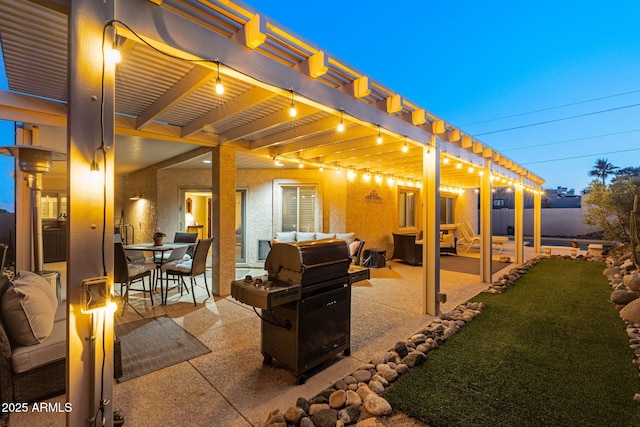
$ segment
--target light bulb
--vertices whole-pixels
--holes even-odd
[[[119,50],[115,48],[111,48],[106,50],[105,55],[105,61],[110,64],[117,64],[121,62],[121,54]]]
[[[290,117],[296,117],[297,115],[297,110],[294,103],[292,102],[290,106],[289,113]]]
[[[217,76],[215,88],[215,92],[219,95],[223,95],[224,91],[224,87],[219,76],[218,78]]]
[[[402,152],[404,152],[404,153],[408,152],[408,145],[405,143],[402,148]]]
[[[341,120],[338,125],[337,127],[337,131],[340,132],[344,132],[345,127],[343,121]]]
[[[378,135],[376,140],[377,142],[377,144],[382,144],[383,140],[383,139],[381,135]]]

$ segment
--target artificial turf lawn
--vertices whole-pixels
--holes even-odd
[[[487,304],[481,314],[451,337],[440,349],[430,352],[424,365],[411,370],[384,393],[384,397],[396,408],[435,427],[472,426],[640,426],[640,403],[633,400],[634,394],[640,392],[640,380],[623,322],[609,299],[611,289],[602,273],[606,265],[600,263],[555,259],[544,259],[501,295],[482,293],[473,299]]]

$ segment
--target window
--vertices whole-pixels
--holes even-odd
[[[308,232],[315,231],[316,223],[316,209],[317,199],[315,186],[282,186],[282,198],[281,231],[295,231]]]
[[[454,214],[454,208],[455,198],[451,197],[440,197],[440,224],[451,224],[455,223]]]
[[[398,209],[399,227],[415,227],[415,217],[416,219],[415,204],[418,196],[417,191],[411,190],[399,189],[398,198]]]

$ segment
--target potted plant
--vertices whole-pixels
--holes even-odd
[[[113,425],[115,426],[119,426],[123,425],[125,421],[123,416],[120,410],[114,410],[113,415]]]
[[[166,236],[167,235],[158,228],[154,233],[153,236],[154,245],[159,246],[161,246],[163,243],[164,236],[165,238]]]
[[[67,224],[67,213],[65,212],[61,212],[58,217],[57,224],[59,228],[65,228]]]

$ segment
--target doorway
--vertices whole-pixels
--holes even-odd
[[[183,202],[180,208],[180,226],[185,232],[198,232],[198,239],[210,238],[211,234],[211,191],[208,189],[190,189],[186,190],[182,190],[183,195],[182,200]]]

